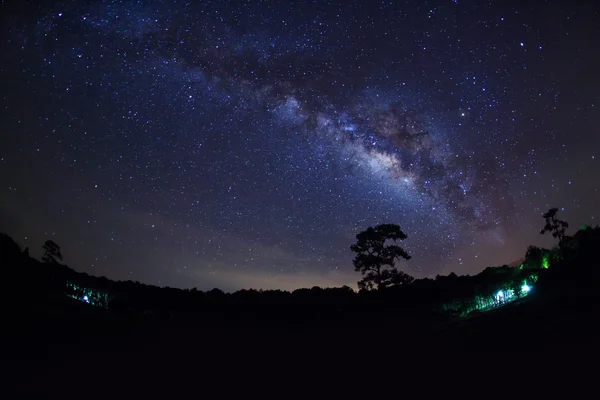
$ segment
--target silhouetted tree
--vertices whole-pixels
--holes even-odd
[[[522,290],[522,283],[518,280],[512,280],[514,281],[510,282],[509,287],[513,292],[517,299],[521,298]]]
[[[355,270],[360,272],[364,277],[358,283],[359,289],[372,289],[376,286],[379,289],[395,284],[394,280],[398,282],[406,282],[407,278],[400,274],[395,267],[395,260],[401,258],[408,260],[411,258],[406,251],[399,246],[395,244],[396,240],[405,240],[407,236],[398,225],[390,224],[382,224],[374,227],[370,227],[356,235],[357,242],[350,247],[353,252],[357,253],[353,261]],[[385,244],[392,240],[394,244]]]
[[[414,277],[413,277],[406,273],[405,272],[394,269],[395,270],[390,270],[392,274],[391,280],[391,284],[395,286],[405,285],[414,282]]]
[[[44,253],[42,259],[43,263],[48,263],[57,264],[59,259],[61,262],[63,259],[60,248],[56,243],[51,240],[47,240],[43,245]]]
[[[525,259],[522,264],[524,267],[534,269],[547,268],[550,260],[551,251],[546,249],[541,248],[536,246],[530,245],[527,249]]]
[[[551,232],[553,237],[559,239],[559,246],[564,242],[566,228],[569,226],[567,222],[562,220],[558,219],[557,215],[558,211],[558,208],[552,208],[542,216],[545,220],[545,224],[544,228],[539,233],[544,234],[547,232]]]
[[[337,289],[338,291],[339,289],[340,293],[354,293],[354,290],[350,287],[346,285],[343,285],[341,288]]]

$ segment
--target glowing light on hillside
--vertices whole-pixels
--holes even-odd
[[[549,268],[549,256],[550,255],[546,254],[543,256],[542,263],[542,268],[547,269]]]
[[[496,300],[499,301],[503,301],[505,296],[504,292],[501,289],[496,295]]]

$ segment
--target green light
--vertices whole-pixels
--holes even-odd
[[[526,284],[521,287],[522,292],[527,293],[532,289]]]
[[[547,269],[549,268],[549,256],[548,254],[544,254],[542,261],[542,268]]]
[[[98,307],[107,308],[108,304],[108,293],[96,290],[96,289],[82,287],[72,282],[67,282],[66,286],[67,288],[66,295],[72,298]]]

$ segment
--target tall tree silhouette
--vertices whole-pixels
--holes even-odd
[[[356,235],[357,242],[349,248],[356,253],[353,263],[356,271],[362,272],[363,278],[358,283],[359,288],[364,289],[372,289],[376,286],[379,289],[396,284],[411,283],[413,278],[406,274],[398,271],[395,267],[395,261],[400,258],[408,260],[411,258],[406,251],[394,243],[398,240],[405,240],[407,236],[398,225],[390,224],[382,224],[374,227],[370,227]]]
[[[562,220],[558,219],[557,215],[558,211],[558,208],[552,208],[542,216],[545,220],[545,224],[544,228],[539,233],[544,234],[547,232],[551,232],[553,237],[559,239],[559,245],[562,245],[565,237],[566,228],[569,226],[567,222]]]
[[[42,259],[43,263],[48,263],[57,264],[59,259],[61,262],[63,259],[60,248],[56,243],[51,240],[46,240],[43,246],[44,252]]]

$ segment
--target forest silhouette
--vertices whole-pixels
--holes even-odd
[[[597,253],[600,246],[600,227],[583,227],[571,236],[566,234],[567,224],[559,219],[555,208],[544,215],[546,223],[541,233],[551,232],[559,242],[551,249],[529,246],[521,265],[489,267],[474,276],[453,274],[417,280],[396,268],[396,261],[405,261],[411,257],[396,243],[407,238],[398,225],[388,224],[371,227],[359,233],[351,249],[355,254],[354,267],[362,276],[359,292],[347,286],[332,288],[313,287],[291,291],[250,289],[227,293],[217,289],[206,291],[160,287],[129,281],[115,281],[78,272],[61,263],[64,255],[57,242],[45,241],[42,262],[33,258],[8,235],[0,233],[1,290],[4,327],[2,341],[4,358],[13,361],[7,380],[22,388],[61,392],[66,379],[72,390],[86,390],[103,376],[136,378],[145,382],[153,376],[157,379],[178,379],[181,368],[193,361],[192,370],[234,357],[257,360],[284,353],[298,365],[315,368],[314,360],[306,355],[326,354],[331,359],[351,353],[372,363],[405,358],[411,353],[440,355],[450,351],[550,351],[553,355],[562,348],[587,354],[597,341],[596,310],[600,304]],[[28,367],[33,359],[46,365],[41,376],[32,374]]]
[[[539,295],[545,292],[555,295],[574,291],[576,287],[596,285],[598,276],[595,260],[596,250],[600,245],[600,228],[584,227],[571,236],[566,235],[567,222],[558,219],[556,208],[543,215],[546,223],[541,233],[550,232],[559,242],[553,249],[547,249],[531,246],[527,249],[523,263],[517,267],[508,266],[488,267],[478,274],[460,276],[453,274],[431,278],[416,279],[394,267],[397,260],[407,260],[411,258],[396,242],[408,238],[398,225],[386,224],[370,227],[357,235],[357,242],[350,247],[355,254],[354,268],[364,276],[358,283],[360,290],[356,292],[348,286],[333,288],[312,287],[293,291],[244,289],[229,294],[216,288],[205,292],[194,289],[159,287],[131,281],[115,281],[78,272],[61,263],[63,257],[59,245],[48,239],[43,245],[44,253],[41,263],[29,256],[29,249],[24,250],[8,235],[0,234],[0,251],[4,274],[2,294],[25,303],[61,304],[66,297],[116,313],[163,319],[268,319],[286,321],[319,320],[323,321],[340,320],[353,321],[359,315],[375,322],[381,317],[407,315],[418,315],[420,319],[442,320],[469,316],[496,308],[527,296]]]

